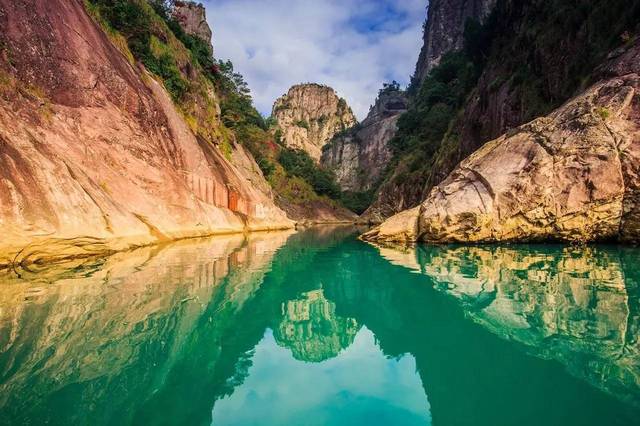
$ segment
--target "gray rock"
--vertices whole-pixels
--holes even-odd
[[[372,188],[380,178],[388,163],[391,158],[391,153],[388,143],[397,131],[397,121],[399,117],[407,108],[407,99],[405,93],[400,91],[394,91],[381,94],[363,122],[346,135],[336,137],[323,151],[321,164],[333,170],[342,189],[349,191],[366,191]]]
[[[200,3],[196,3],[188,1],[175,1],[173,14],[174,18],[178,21],[186,33],[198,37],[211,44],[212,40],[212,32],[207,22],[205,7]]]

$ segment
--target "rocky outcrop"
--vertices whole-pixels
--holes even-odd
[[[173,16],[180,24],[186,33],[200,38],[210,44],[212,39],[212,32],[206,20],[206,12],[205,8],[202,4],[189,1],[175,1],[173,11]]]
[[[316,161],[320,160],[322,149],[336,134],[353,126],[357,121],[351,109],[344,99],[338,97],[335,91],[331,87],[315,84],[302,84],[291,87],[287,94],[276,100],[272,114],[281,133],[282,143],[289,148],[301,149],[305,151]]]
[[[468,19],[474,19],[480,22],[489,14],[497,0],[430,0],[428,8],[427,19],[424,25],[424,41],[416,67],[414,78],[414,83],[419,87],[431,70],[438,65],[443,55],[450,51],[459,49],[463,47],[465,25]]]
[[[323,148],[321,164],[334,171],[338,182],[343,190],[356,192],[367,191],[373,188],[380,178],[391,157],[391,152],[388,143],[395,134],[397,129],[397,121],[400,115],[407,110],[407,98],[404,92],[397,90],[382,91],[363,122],[345,135],[339,135]]]
[[[337,202],[324,197],[315,197],[312,199],[303,199],[302,202],[294,202],[279,195],[275,195],[277,204],[287,215],[287,217],[295,221],[299,225],[328,224],[353,223],[357,221],[358,217],[356,214],[344,207]],[[295,189],[296,184],[294,181],[293,185]]]
[[[216,140],[201,132],[196,136],[161,84],[142,69],[134,67],[86,12],[81,0],[27,0],[19,2],[0,0],[0,149],[0,265],[27,263],[49,258],[81,256],[118,250],[174,239],[213,234],[288,227],[293,225],[255,181],[264,179],[252,158],[239,145],[231,143],[233,152],[224,154],[216,145]],[[211,94],[207,101],[213,112],[217,105],[211,86],[207,86]],[[191,67],[194,81],[200,78]],[[217,121],[209,121],[215,131]]]
[[[467,20],[472,19],[482,23],[496,5],[496,0],[436,0],[428,2],[427,17],[424,25],[423,44],[412,80],[411,88],[415,92],[419,91],[421,85],[431,70],[438,65],[443,55],[462,48],[464,40],[464,31]],[[372,204],[361,216],[361,222],[380,223],[394,214],[417,205],[424,199],[425,182],[423,176],[407,176],[411,174],[402,169],[407,165],[399,164],[381,185]],[[498,136],[499,132],[492,136]]]
[[[432,242],[535,241],[545,240],[584,241],[615,240],[637,243],[640,239],[640,68],[640,44],[637,40],[625,51],[616,51],[617,58],[601,70],[602,80],[551,114],[528,123],[488,143],[465,160],[440,184],[435,187],[420,207],[418,217],[403,215],[405,227],[397,225],[398,218],[389,219],[395,226],[384,225],[365,234],[364,238],[384,241],[405,239]],[[408,232],[416,227],[418,232]]]
[[[620,41],[627,43],[633,37],[640,13],[640,3],[630,4],[623,0],[594,0],[588,10],[575,5],[562,3],[566,8],[561,13],[553,2],[523,2],[506,0],[495,3],[491,13],[485,17],[483,29],[476,28],[467,56],[481,57],[482,71],[478,80],[453,119],[449,123],[447,132],[440,142],[431,142],[435,152],[424,159],[422,169],[412,162],[412,157],[419,156],[418,152],[409,152],[402,156],[381,186],[371,207],[362,215],[362,219],[376,223],[402,210],[416,207],[427,197],[434,186],[442,182],[459,163],[487,142],[496,138],[508,131],[556,109],[594,82],[593,71]],[[415,78],[412,87],[415,98],[423,101],[428,98],[427,94],[419,91],[420,80]],[[406,143],[413,137],[421,138],[421,125],[404,134]],[[458,4],[462,2],[431,2],[430,7]],[[427,63],[423,54],[418,65]],[[556,14],[565,17],[557,20]]]

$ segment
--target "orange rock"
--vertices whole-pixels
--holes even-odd
[[[273,203],[257,164],[235,143],[232,164],[212,143],[198,140],[178,112],[163,86],[142,70],[133,67],[87,14],[80,0],[0,0],[0,43],[11,58],[0,61],[0,222],[0,266],[15,262],[28,263],[48,258],[78,256],[120,250],[165,240],[249,230],[287,228],[293,225]],[[257,213],[231,211],[227,194],[229,187],[233,187],[237,198],[263,206]]]

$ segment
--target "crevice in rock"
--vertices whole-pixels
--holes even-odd
[[[132,214],[149,229],[150,234],[154,237],[159,241],[169,241],[170,238],[161,232],[157,227],[152,224],[148,218],[140,214],[134,213]]]
[[[71,177],[78,185],[89,198],[98,209],[101,213],[102,218],[105,223],[105,227],[108,232],[112,233],[114,232],[112,224],[107,214],[102,208],[98,202],[84,186],[80,181],[75,173],[66,161],[64,163]]]

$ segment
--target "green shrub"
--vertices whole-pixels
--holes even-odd
[[[126,38],[128,46],[135,58],[142,62],[148,70],[161,78],[174,101],[181,101],[189,90],[189,84],[183,77],[179,70],[175,59],[171,51],[167,49],[159,56],[154,55],[152,48],[152,40],[155,35],[153,31],[153,15],[159,3],[155,1],[151,3],[154,8],[144,7],[140,0],[88,0],[93,7],[92,13],[97,14],[112,28],[120,33]]]
[[[340,201],[346,208],[358,214],[362,214],[371,204],[374,198],[375,193],[374,189],[369,191],[361,192],[344,191],[341,195]]]
[[[607,120],[609,118],[610,114],[610,110],[604,107],[600,107],[597,109],[597,113],[603,120]]]
[[[291,107],[289,103],[282,103],[284,104],[277,105],[274,110],[274,114],[275,113],[285,110],[290,109],[290,107]]]
[[[317,194],[322,195],[326,195],[334,200],[340,198],[340,189],[335,180],[333,173],[316,165],[311,157],[304,150],[296,150],[288,148],[282,148],[279,155],[278,160],[289,176],[294,176],[302,178],[312,186]]]
[[[395,80],[394,80],[390,83],[383,83],[383,88],[379,90],[378,94],[378,98],[386,94],[394,93],[400,91],[400,84]]]
[[[308,122],[305,120],[298,120],[294,122],[294,126],[295,125],[298,127],[305,128],[303,129],[309,130],[310,127]]]
[[[422,157],[428,160],[428,156],[437,150],[444,135],[477,80],[478,73],[472,62],[464,52],[455,52],[444,55],[438,67],[434,68],[415,96],[411,106],[407,112],[401,116],[398,122],[398,131],[390,143],[394,155],[397,159],[416,150],[421,151]]]

